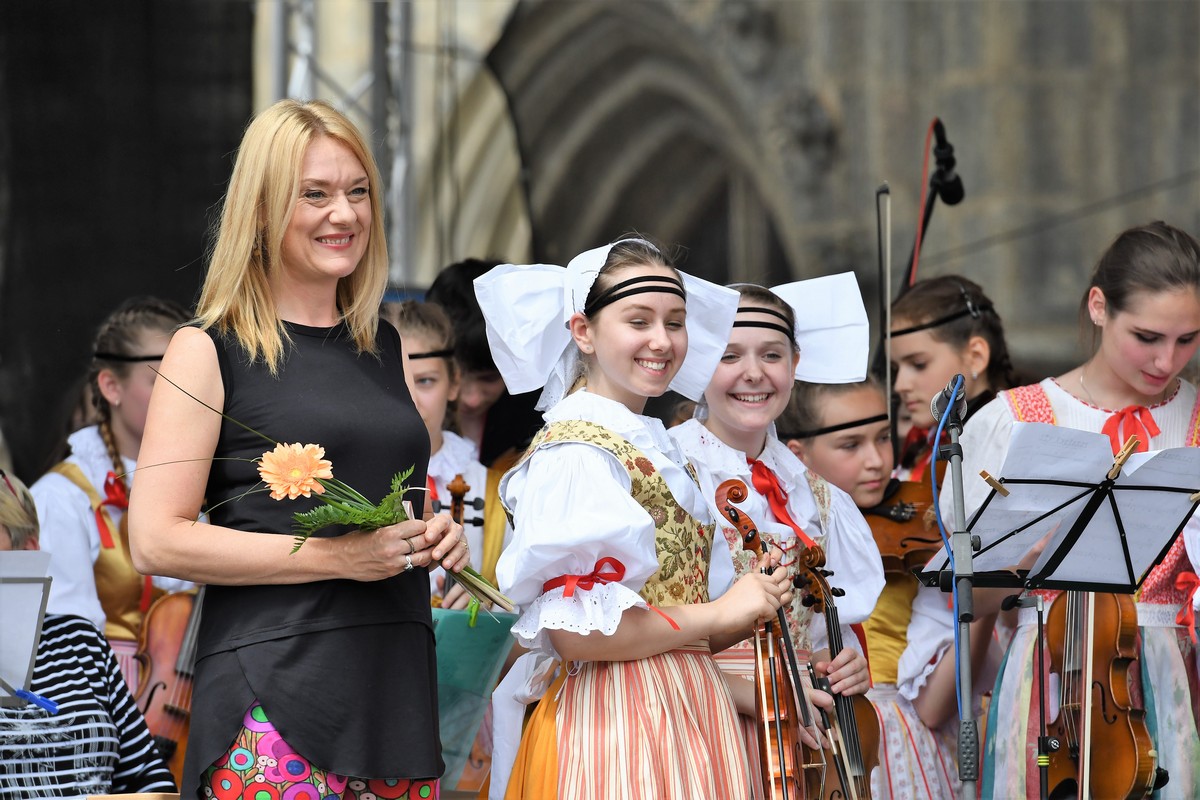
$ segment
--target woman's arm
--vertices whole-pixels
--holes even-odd
[[[957,661],[951,648],[944,651],[939,662],[913,701],[913,706],[923,723],[931,729],[936,729],[959,714],[956,692]],[[996,620],[996,613],[975,619],[970,628],[970,659],[972,676],[980,675],[991,642]]]
[[[367,533],[355,532],[332,538],[313,538],[291,556],[292,536],[266,536],[195,521],[200,514],[211,463],[218,441],[221,417],[164,379],[155,381],[139,456],[139,473],[130,506],[130,542],[135,568],[146,574],[166,575],[199,582],[234,585],[307,582],[337,578],[371,581],[393,576],[405,568],[410,536],[417,552],[410,557],[414,566],[425,567],[437,560],[453,570],[468,562],[460,527],[444,516],[428,521],[412,520]],[[175,333],[162,362],[161,374],[215,410],[224,408],[224,392],[214,344],[206,332],[186,326]]]

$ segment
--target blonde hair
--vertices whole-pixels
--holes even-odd
[[[336,292],[339,308],[360,352],[374,352],[379,306],[387,284],[388,261],[381,196],[383,187],[378,169],[363,136],[347,118],[324,101],[281,100],[258,115],[245,131],[229,184],[210,257],[209,267],[197,307],[197,322],[205,329],[215,327],[220,333],[232,332],[252,359],[262,358],[272,374],[277,374],[289,338],[275,309],[267,277],[277,265],[283,239],[296,203],[304,157],[312,141],[326,136],[348,147],[367,172],[372,216],[366,253],[353,273],[339,280]]]
[[[39,524],[35,502],[27,487],[17,477],[0,470],[0,525],[8,530],[14,550],[24,549],[28,540],[39,538]]]

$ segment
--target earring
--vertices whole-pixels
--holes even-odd
[[[592,345],[582,345],[580,349],[585,354],[592,354],[593,350]]]
[[[970,374],[972,380],[977,380],[978,378],[978,373],[976,370],[972,370]]]

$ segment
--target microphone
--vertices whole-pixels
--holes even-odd
[[[961,178],[955,171],[956,161],[953,147],[947,140],[943,124],[940,119],[935,119],[934,126],[934,134],[936,141],[934,149],[934,154],[938,168],[935,174],[933,183],[939,196],[946,205],[955,205],[962,201],[965,193]]]
[[[960,424],[966,415],[965,380],[961,374],[955,374],[945,388],[931,399],[930,411],[935,421],[940,421],[948,406],[953,405],[947,424],[956,423]]]

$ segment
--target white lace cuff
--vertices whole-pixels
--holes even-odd
[[[548,630],[564,630],[582,634],[598,631],[607,636],[615,633],[625,611],[632,607],[648,607],[647,603],[638,593],[619,583],[606,583],[585,590],[576,586],[572,597],[563,597],[567,587],[558,587],[542,594],[527,607],[512,629],[512,633],[523,646],[530,650],[558,657],[547,635]]]

